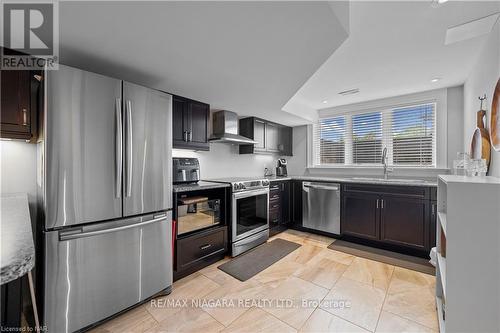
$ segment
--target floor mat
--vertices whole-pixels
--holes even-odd
[[[274,240],[261,245],[217,267],[221,270],[241,281],[245,281],[257,274],[278,261],[301,246],[302,245],[278,238]]]

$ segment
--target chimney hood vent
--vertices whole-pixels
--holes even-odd
[[[219,143],[244,144],[253,144],[257,143],[257,142],[249,138],[239,135],[239,123],[237,114],[233,112],[223,110],[225,111],[218,111],[213,114],[213,134],[209,141]]]

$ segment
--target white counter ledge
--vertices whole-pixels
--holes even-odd
[[[0,262],[1,268],[0,275],[0,284],[2,285],[18,278],[26,274],[33,268],[35,260],[35,254],[32,231],[30,215],[27,196],[26,194],[5,194],[0,197],[0,229],[1,245]]]

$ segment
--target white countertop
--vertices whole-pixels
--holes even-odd
[[[1,266],[0,275],[0,284],[5,284],[22,276],[28,272],[33,268],[35,261],[35,254],[27,194],[8,194],[0,196],[0,209],[1,213],[0,220],[1,248],[1,253],[0,262]]]

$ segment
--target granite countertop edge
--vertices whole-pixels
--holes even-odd
[[[291,179],[296,180],[315,181],[338,182],[342,183],[363,184],[381,185],[398,186],[405,186],[428,187],[437,187],[437,181],[432,181],[414,182],[401,180],[396,182],[392,181],[389,182],[384,180],[366,179],[367,180],[359,179],[352,179],[352,177],[341,177],[321,176],[301,175],[303,176],[296,175],[298,176],[291,176]],[[396,180],[398,178],[390,178]]]
[[[10,194],[1,196],[2,210],[1,215],[2,253],[0,275],[0,284],[2,285],[12,281],[24,275],[33,269],[35,262],[35,253],[27,195],[25,194]]]
[[[220,188],[230,187],[230,184],[226,183],[222,183],[207,181],[199,181],[198,183],[188,184],[174,184],[173,187],[173,192],[178,193],[183,192],[187,192],[200,190],[204,190]]]

